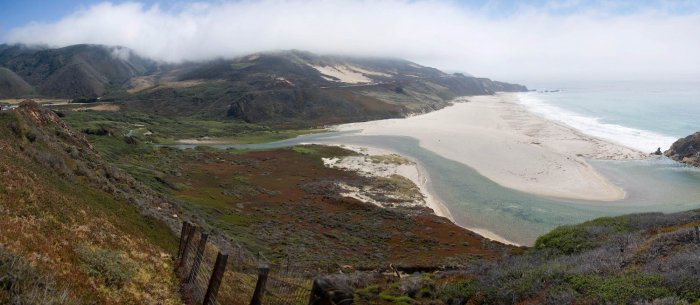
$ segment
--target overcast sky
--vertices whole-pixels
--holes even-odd
[[[662,79],[673,78],[700,79],[700,1],[422,1],[289,1],[285,0],[188,2],[137,2],[55,1],[50,5],[37,5],[36,1],[16,1],[0,0],[0,41],[11,43],[44,44],[57,47],[81,43],[90,43],[126,46],[145,56],[165,61],[204,60],[219,57],[232,57],[258,51],[285,49],[301,49],[319,53],[399,57],[452,72],[459,71],[507,81],[612,79]]]

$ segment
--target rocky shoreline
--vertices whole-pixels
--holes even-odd
[[[664,155],[676,161],[700,168],[700,131],[681,139],[677,140],[668,150],[664,152]]]

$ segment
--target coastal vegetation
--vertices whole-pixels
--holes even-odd
[[[302,146],[274,150],[242,151],[201,148],[182,150],[144,144],[143,135],[135,135],[136,145],[113,133],[95,134],[70,128],[53,112],[27,102],[16,111],[1,114],[3,128],[2,149],[11,153],[2,155],[3,182],[0,189],[5,224],[3,228],[5,258],[3,268],[19,268],[2,297],[9,299],[37,294],[25,286],[37,281],[26,268],[40,268],[42,285],[55,292],[56,302],[81,304],[85,299],[117,304],[131,299],[144,303],[162,297],[178,303],[170,256],[176,245],[166,220],[173,220],[172,214],[195,216],[208,230],[229,237],[253,251],[261,251],[272,261],[291,260],[327,273],[345,272],[335,279],[353,284],[357,304],[422,304],[603,303],[626,304],[644,302],[660,304],[698,303],[699,238],[694,227],[700,224],[700,210],[671,214],[652,213],[601,218],[576,225],[560,227],[543,236],[529,249],[510,247],[486,240],[435,215],[425,208],[382,208],[342,196],[335,183],[339,181],[353,185],[381,184],[388,192],[409,182],[371,178],[324,166],[322,159],[357,155],[340,147]],[[181,208],[150,216],[140,216],[146,207],[133,204],[141,193],[154,195],[154,191]],[[402,276],[362,271],[386,268],[389,261],[402,271]],[[95,286],[63,285],[65,276],[85,278]],[[43,187],[32,191],[19,186],[27,183]],[[395,157],[379,157],[380,162],[398,163]],[[152,294],[139,293],[147,280]],[[148,188],[134,193],[121,193],[134,188]],[[102,158],[110,159],[116,168],[103,163]]]
[[[167,224],[141,211],[141,207],[131,202],[143,201],[147,195],[124,173],[101,161],[84,136],[68,127],[53,113],[34,104],[27,103],[13,112],[0,113],[0,251],[2,255],[0,270],[4,271],[0,277],[0,301],[11,304],[89,304],[93,303],[110,304],[138,303],[143,304],[179,304],[180,300],[170,258],[176,247],[176,239]]]
[[[304,272],[326,277],[336,285],[351,288],[356,304],[700,304],[700,209],[672,214],[650,213],[600,218],[579,224],[559,227],[538,238],[532,247],[519,247],[492,241],[440,217],[424,205],[401,205],[405,201],[419,201],[424,198],[418,185],[401,175],[373,176],[325,165],[325,161],[356,157],[378,166],[415,166],[414,162],[396,154],[368,156],[340,147],[308,145],[262,150],[227,150],[202,147],[179,149],[168,145],[182,143],[261,143],[317,132],[327,124],[404,116],[443,108],[457,95],[526,90],[521,86],[447,73],[401,60],[326,57],[298,51],[258,54],[232,59],[156,69],[157,64],[137,57],[117,64],[104,47],[83,45],[55,50],[0,46],[1,80],[15,88],[12,97],[63,97],[74,102],[43,107],[27,100],[18,108],[0,113],[0,304],[183,304],[174,270],[178,231],[183,220],[191,221],[211,235],[212,242],[233,243],[277,263],[293,261]],[[100,109],[83,109],[86,103],[117,106]],[[357,200],[347,190],[356,190],[371,201]],[[538,150],[543,143],[520,143],[523,147]],[[41,73],[32,73],[30,62],[40,68]],[[66,79],[75,79],[77,84],[65,84]]]
[[[538,239],[536,245],[520,255],[512,256],[502,261],[467,265],[461,270],[440,272],[432,274],[415,274],[378,285],[370,284],[357,291],[358,298],[368,303],[376,303],[382,300],[405,304],[646,304],[700,304],[700,278],[697,273],[700,268],[700,238],[694,229],[700,222],[700,211],[690,211],[674,214],[646,213],[596,219],[582,224],[558,228]]]

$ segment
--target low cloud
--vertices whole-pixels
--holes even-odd
[[[5,40],[10,43],[45,44],[57,47],[82,43],[126,46],[141,55],[168,62],[195,61],[222,57],[229,58],[264,50],[298,49],[327,54],[402,57],[450,71],[460,71],[507,80],[552,79],[693,77],[700,75],[700,14],[697,10],[678,13],[662,7],[620,13],[620,8],[599,6],[571,9],[576,1],[556,2],[540,7],[520,6],[502,14],[487,7],[472,7],[446,1],[377,1],[275,0],[249,1],[189,4],[167,9],[132,2],[119,4],[101,3],[75,12],[53,23],[33,23],[10,30]]]

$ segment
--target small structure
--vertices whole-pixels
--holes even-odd
[[[17,108],[17,106],[15,105],[0,105],[0,111],[7,111],[12,110]]]

